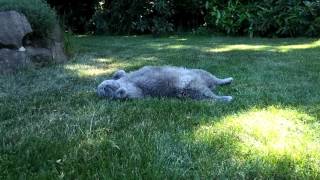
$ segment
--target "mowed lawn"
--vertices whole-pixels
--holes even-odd
[[[163,38],[153,38],[149,36],[110,37],[98,36],[75,36],[70,39],[77,54],[66,64],[28,70],[12,75],[0,75],[0,179],[55,179],[59,178],[72,179],[253,179],[320,179],[320,40],[300,38],[296,39],[276,39],[220,37],[175,36]],[[170,65],[204,69],[222,78],[232,76],[235,80],[230,86],[220,87],[216,90],[217,94],[234,96],[234,101],[230,103],[219,103],[207,101],[150,98],[142,100],[112,101],[98,98],[95,92],[96,85],[120,68],[129,71],[137,69],[145,65]]]

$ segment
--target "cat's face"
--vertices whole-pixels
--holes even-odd
[[[127,95],[127,94],[124,88],[121,88],[120,84],[115,80],[111,79],[113,80],[106,80],[101,83],[98,87],[97,90],[97,94],[102,97],[104,97],[112,99],[121,99],[126,97]]]
[[[114,80],[107,80],[103,81],[98,87],[97,90],[97,94],[102,97],[113,98],[115,97],[115,93],[120,87],[119,83],[118,83]]]

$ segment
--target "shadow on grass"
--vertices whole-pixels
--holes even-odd
[[[79,53],[72,61],[67,64],[19,73],[12,77],[5,77],[0,80],[2,87],[0,109],[1,125],[4,148],[0,151],[4,155],[3,168],[14,173],[10,167],[22,168],[22,172],[35,175],[44,171],[58,177],[63,175],[70,178],[83,177],[136,177],[209,178],[235,178],[272,177],[276,178],[317,177],[318,170],[310,157],[317,157],[313,160],[319,160],[318,151],[309,147],[315,143],[313,130],[297,122],[312,119],[318,120],[320,107],[318,65],[318,41],[311,39],[294,40],[286,39],[271,40],[267,39],[221,38],[206,38],[178,37],[155,39],[143,37],[83,37],[74,39]],[[218,76],[234,76],[236,82],[228,87],[222,87],[217,90],[235,96],[235,101],[229,104],[221,104],[212,102],[170,99],[148,99],[136,101],[109,101],[97,98],[95,92],[96,86],[119,68],[129,71],[137,69],[145,65],[169,65],[202,68]],[[282,132],[288,132],[289,136],[285,137],[284,147],[278,151],[273,145]],[[265,125],[272,121],[266,135],[250,131],[264,132]],[[294,121],[292,126],[282,125],[288,121]],[[29,171],[26,162],[34,169]],[[280,108],[275,111],[270,106]]]
[[[90,52],[106,54],[112,53],[117,54],[120,52],[129,52],[136,56],[149,52],[149,53],[164,50],[168,52],[176,50],[199,50],[204,53],[209,52],[219,53],[223,52],[240,51],[263,51],[278,52],[282,53],[291,52],[298,50],[305,50],[320,47],[320,41],[316,39],[297,38],[293,39],[288,38],[278,39],[255,38],[251,39],[245,38],[223,37],[194,37],[190,36],[182,37],[177,37],[173,36],[168,38],[158,38],[158,39],[141,36],[137,37],[112,37],[98,36],[94,37],[90,36],[83,38],[75,38],[74,41],[76,48],[78,52]]]
[[[119,68],[123,68],[128,71],[136,69],[144,65],[168,65],[183,66],[191,68],[201,68],[209,71],[219,76],[226,76],[236,74],[237,71],[243,71],[243,75],[248,75],[259,72],[271,72],[275,69],[285,71],[299,71],[296,66],[307,66],[316,72],[317,68],[313,67],[320,62],[307,58],[316,56],[316,51],[320,45],[319,41],[314,39],[277,39],[273,40],[267,39],[258,39],[205,37],[197,38],[187,37],[183,38],[179,37],[153,39],[142,37],[84,37],[86,38],[75,39],[79,52],[88,52],[91,56],[88,61],[78,61],[79,65],[88,65],[87,68],[83,67],[83,73],[89,76],[95,76],[99,78],[101,74],[106,75]],[[111,62],[115,63],[113,67],[105,67],[105,65]],[[82,49],[87,46],[91,48]],[[309,61],[307,65],[306,61]]]
[[[183,111],[179,112],[175,118],[176,123],[172,128],[170,121],[165,121],[163,129],[174,129],[182,125],[183,133],[192,133],[197,134],[197,130],[193,130],[199,127],[199,118],[204,119],[206,126],[218,124],[231,114],[245,113],[254,107],[262,109],[272,106],[279,106],[284,108],[291,107],[308,112],[317,119],[319,110],[319,97],[313,89],[320,89],[316,83],[319,79],[317,75],[318,68],[314,67],[319,63],[314,57],[318,53],[314,51],[319,49],[319,40],[305,40],[301,43],[290,40],[276,40],[272,43],[268,40],[263,39],[253,40],[244,44],[241,38],[235,41],[233,37],[229,40],[216,38],[209,40],[201,39],[201,43],[195,40],[184,38],[173,38],[169,40],[157,39],[150,42],[133,42],[127,47],[120,46],[110,47],[111,54],[116,53],[116,56],[102,53],[100,59],[114,57],[121,62],[128,62],[123,68],[127,70],[135,69],[143,65],[161,65],[168,64],[181,66],[202,68],[207,70],[225,75],[234,73],[236,81],[231,89],[221,88],[236,97],[236,101],[232,104],[226,105],[199,103],[204,109],[201,114],[197,111],[186,111],[190,106],[181,102],[177,102]],[[172,137],[166,133],[158,133],[156,141],[161,148],[156,150],[158,159],[161,167],[165,167],[168,176],[176,174],[192,177],[198,175],[203,177],[224,178],[253,178],[260,177],[287,178],[318,177],[319,170],[317,166],[319,157],[314,161],[310,158],[319,153],[317,149],[319,145],[310,152],[308,148],[316,142],[315,137],[309,139],[305,135],[313,131],[309,129],[300,131],[300,125],[296,125],[292,128],[299,130],[289,132],[294,134],[288,139],[289,145],[278,152],[272,146],[268,141],[275,137],[263,137],[266,144],[262,144],[262,150],[238,138],[243,136],[247,138],[257,138],[259,142],[260,138],[247,133],[244,127],[232,135],[234,125],[209,137],[209,142],[204,142],[201,138],[190,143],[184,144],[181,139]],[[146,61],[136,66],[130,66],[130,62],[135,62],[142,59],[151,59],[156,61]],[[275,132],[268,132],[268,136],[283,132],[283,128]],[[302,138],[308,139],[306,145],[303,141],[294,141]],[[283,114],[275,115],[271,118],[283,118]],[[275,123],[273,127],[288,128]],[[268,119],[262,117],[263,123],[267,123]],[[295,152],[285,152],[291,149],[298,150]],[[188,149],[189,144],[197,150]],[[263,126],[256,125],[261,129],[257,131],[263,131]],[[205,108],[204,104],[216,110]],[[207,146],[205,151],[198,149]],[[172,102],[165,104],[170,108]],[[206,168],[200,169],[203,165],[211,168]],[[178,144],[182,147],[172,148]],[[160,110],[167,115],[165,109]],[[199,102],[191,102],[195,105]],[[220,131],[220,127],[214,129]],[[148,116],[143,117],[136,119],[142,119]],[[189,151],[190,155],[184,152]],[[166,140],[161,141],[162,137]]]
[[[200,125],[182,138],[197,151],[204,152],[198,156],[195,160],[199,166],[209,167],[213,173],[207,175],[213,178],[241,178],[245,179],[273,177],[274,178],[291,178],[295,179],[306,178],[315,178],[319,177],[320,169],[318,165],[320,161],[320,145],[318,138],[320,137],[317,119],[303,112],[291,107],[270,106],[262,109],[255,108],[233,115],[229,115],[222,118],[214,118],[212,122],[207,122]]]
[[[142,37],[82,37],[75,40],[81,52],[83,47],[88,47],[86,55],[81,54],[76,57],[76,62],[64,66],[66,71],[81,79],[95,82],[95,85],[104,79],[110,77],[112,73],[121,68],[127,71],[134,70],[146,65],[170,65],[183,66],[193,68],[202,68],[220,77],[234,76],[235,80],[235,84],[229,87],[219,89],[227,91],[226,93],[236,96],[236,99],[247,99],[244,102],[245,106],[249,107],[260,104],[265,105],[282,104],[293,105],[302,105],[315,104],[319,102],[319,96],[315,94],[315,91],[310,91],[315,85],[318,89],[317,81],[319,80],[317,66],[319,62],[316,57],[320,45],[320,41],[315,39],[260,39],[205,37],[198,38],[186,37],[177,37],[154,39]],[[306,89],[310,90],[306,93]]]

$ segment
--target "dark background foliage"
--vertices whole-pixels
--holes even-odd
[[[55,8],[66,26],[69,29],[76,33],[86,33],[90,31],[99,34],[132,34],[147,33],[160,34],[176,30],[183,31],[187,31],[199,27],[204,23],[205,7],[205,0],[133,0],[91,0],[72,0],[68,1],[60,0],[46,0],[50,5]]]
[[[58,11],[67,28],[77,33],[87,33],[92,32],[98,34],[133,34],[150,33],[158,35],[176,31],[176,32],[191,31],[195,32],[200,31],[221,32],[230,35],[263,36],[272,37],[319,36],[320,32],[320,0],[91,0],[72,0],[68,1],[58,0],[47,0],[48,3]]]
[[[98,0],[46,0],[51,6],[55,8],[57,12],[60,16],[60,20],[65,24],[67,28],[71,29],[73,32],[78,33],[84,33],[92,30],[92,26],[90,22],[91,18],[95,11],[95,7],[98,2]]]
[[[205,13],[206,15],[206,10],[205,5],[207,1],[205,0],[175,0],[174,3],[174,16],[172,17],[175,27],[179,30],[188,30],[199,27],[205,23],[204,18]]]
[[[299,0],[231,0],[227,1],[219,0],[208,0],[208,13],[206,16],[206,21],[210,28],[214,28],[225,33],[233,35],[244,35],[246,34],[252,36],[275,36],[282,37],[305,36],[318,36],[320,33],[320,1],[318,0],[307,1]]]

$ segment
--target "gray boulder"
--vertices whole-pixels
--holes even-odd
[[[45,66],[45,65],[53,63],[53,59],[52,54],[50,50],[46,48],[39,48],[27,47],[26,49],[26,53],[29,60],[33,64],[37,66]]]
[[[4,12],[0,12],[0,47],[13,48],[20,49],[23,45],[22,39],[23,41],[23,39],[27,34],[32,32],[32,29],[30,24],[25,16],[15,11],[6,11]]]
[[[51,41],[49,49],[50,49],[52,54],[52,59],[55,61],[53,62],[61,63],[66,62],[68,58],[67,57],[64,51],[64,40],[63,36],[62,31],[59,25],[57,24],[54,29],[52,33],[51,34],[50,41]]]
[[[19,51],[5,48],[1,48],[3,49],[0,49],[0,73],[7,73],[16,71],[19,68],[25,67],[30,64],[26,53],[24,52]]]
[[[53,61],[57,63],[62,63],[67,61],[68,59],[64,51],[64,43],[62,42],[53,42],[51,49],[52,57]]]
[[[26,44],[27,48],[26,47],[28,54],[30,50],[30,53],[32,57],[31,58],[35,57],[35,52],[39,52],[40,59],[50,61],[54,63],[62,63],[67,61],[68,59],[64,51],[64,41],[62,32],[59,25],[57,24],[50,35],[46,38],[40,39],[28,39]],[[43,55],[44,55],[45,50],[47,55],[48,51],[51,53],[50,58],[45,59]],[[48,50],[46,52],[45,48],[46,49]]]
[[[42,66],[54,63],[62,63],[67,61],[67,57],[64,51],[64,43],[63,34],[58,24],[56,26],[48,37],[44,38],[34,38],[38,36],[26,36],[30,33],[32,33],[32,29],[30,24],[27,19],[24,15],[15,11],[6,11],[4,12],[0,12],[0,73],[13,72],[22,67],[31,66],[29,65]]]

